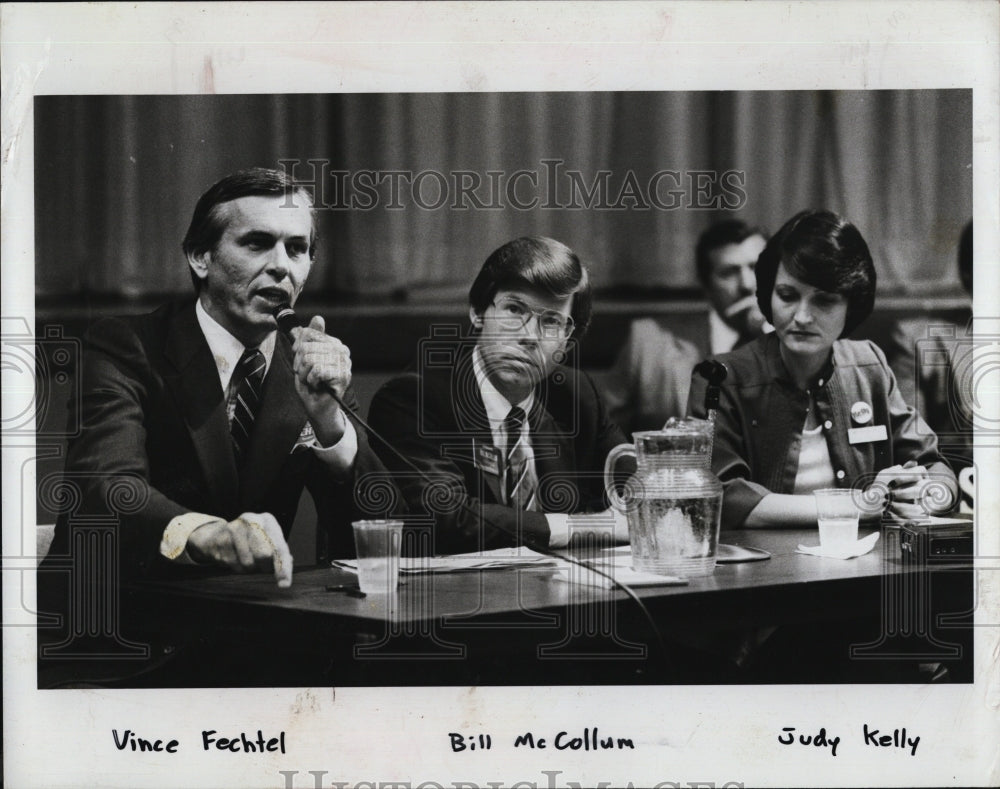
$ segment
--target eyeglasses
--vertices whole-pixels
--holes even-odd
[[[505,297],[490,303],[497,309],[496,319],[504,329],[517,330],[525,326],[532,316],[536,316],[542,335],[551,338],[561,338],[568,337],[572,332],[575,325],[572,318],[552,310],[545,310],[539,311],[533,310],[521,301]]]

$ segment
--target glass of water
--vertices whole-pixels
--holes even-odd
[[[400,550],[401,546],[403,522],[399,520],[364,520],[352,522],[357,558],[359,590],[366,594],[385,594],[395,592],[398,584]]]
[[[820,543],[822,548],[833,551],[841,551],[849,549],[857,542],[860,512],[855,496],[855,491],[850,489],[820,489],[813,492],[816,504]]]

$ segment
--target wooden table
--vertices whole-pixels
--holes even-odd
[[[798,544],[816,545],[816,530],[747,530],[722,534],[723,543],[761,548],[771,553],[770,560],[718,565],[713,575],[679,585],[636,589],[663,639],[658,639],[649,620],[624,592],[562,582],[551,567],[405,577],[397,595],[356,596],[339,588],[356,580],[349,571],[327,568],[296,571],[292,589],[277,589],[269,575],[232,575],[131,586],[132,603],[155,615],[160,633],[210,633],[218,642],[246,644],[246,650],[282,649],[296,655],[324,656],[327,685],[521,684],[774,681],[729,668],[736,645],[770,631],[820,634],[847,632],[863,634],[853,645],[853,679],[821,666],[801,681],[883,681],[894,676],[889,664],[912,668],[923,662],[950,665],[952,681],[971,681],[972,570],[953,565],[921,567],[902,562],[897,532],[885,529],[874,551],[857,559],[839,560],[795,553]],[[921,681],[903,672],[894,681]],[[261,685],[281,681],[262,675]],[[286,684],[303,684],[291,676]]]

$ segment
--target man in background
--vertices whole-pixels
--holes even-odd
[[[971,304],[951,321],[918,318],[899,321],[894,327],[887,356],[905,403],[915,407],[938,438],[942,453],[951,463],[956,472],[971,465],[973,461],[972,401],[973,395],[973,344],[970,336],[972,312]],[[957,256],[958,273],[963,288],[971,299],[973,292],[973,232],[971,220],[961,234]]]
[[[767,242],[764,232],[738,220],[727,220],[710,226],[699,238],[695,256],[697,277],[711,308],[703,327],[692,340],[677,336],[669,327],[670,321],[662,318],[642,318],[632,322],[627,339],[609,375],[604,394],[612,418],[627,432],[661,428],[670,416],[685,416],[692,369],[704,358],[731,350],[755,338],[768,328],[755,300],[756,282],[754,271],[757,258]]]

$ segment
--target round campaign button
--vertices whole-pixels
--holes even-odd
[[[853,404],[851,408],[851,416],[853,421],[859,424],[864,424],[868,422],[872,419],[872,409],[870,405],[862,401],[858,401]]]

